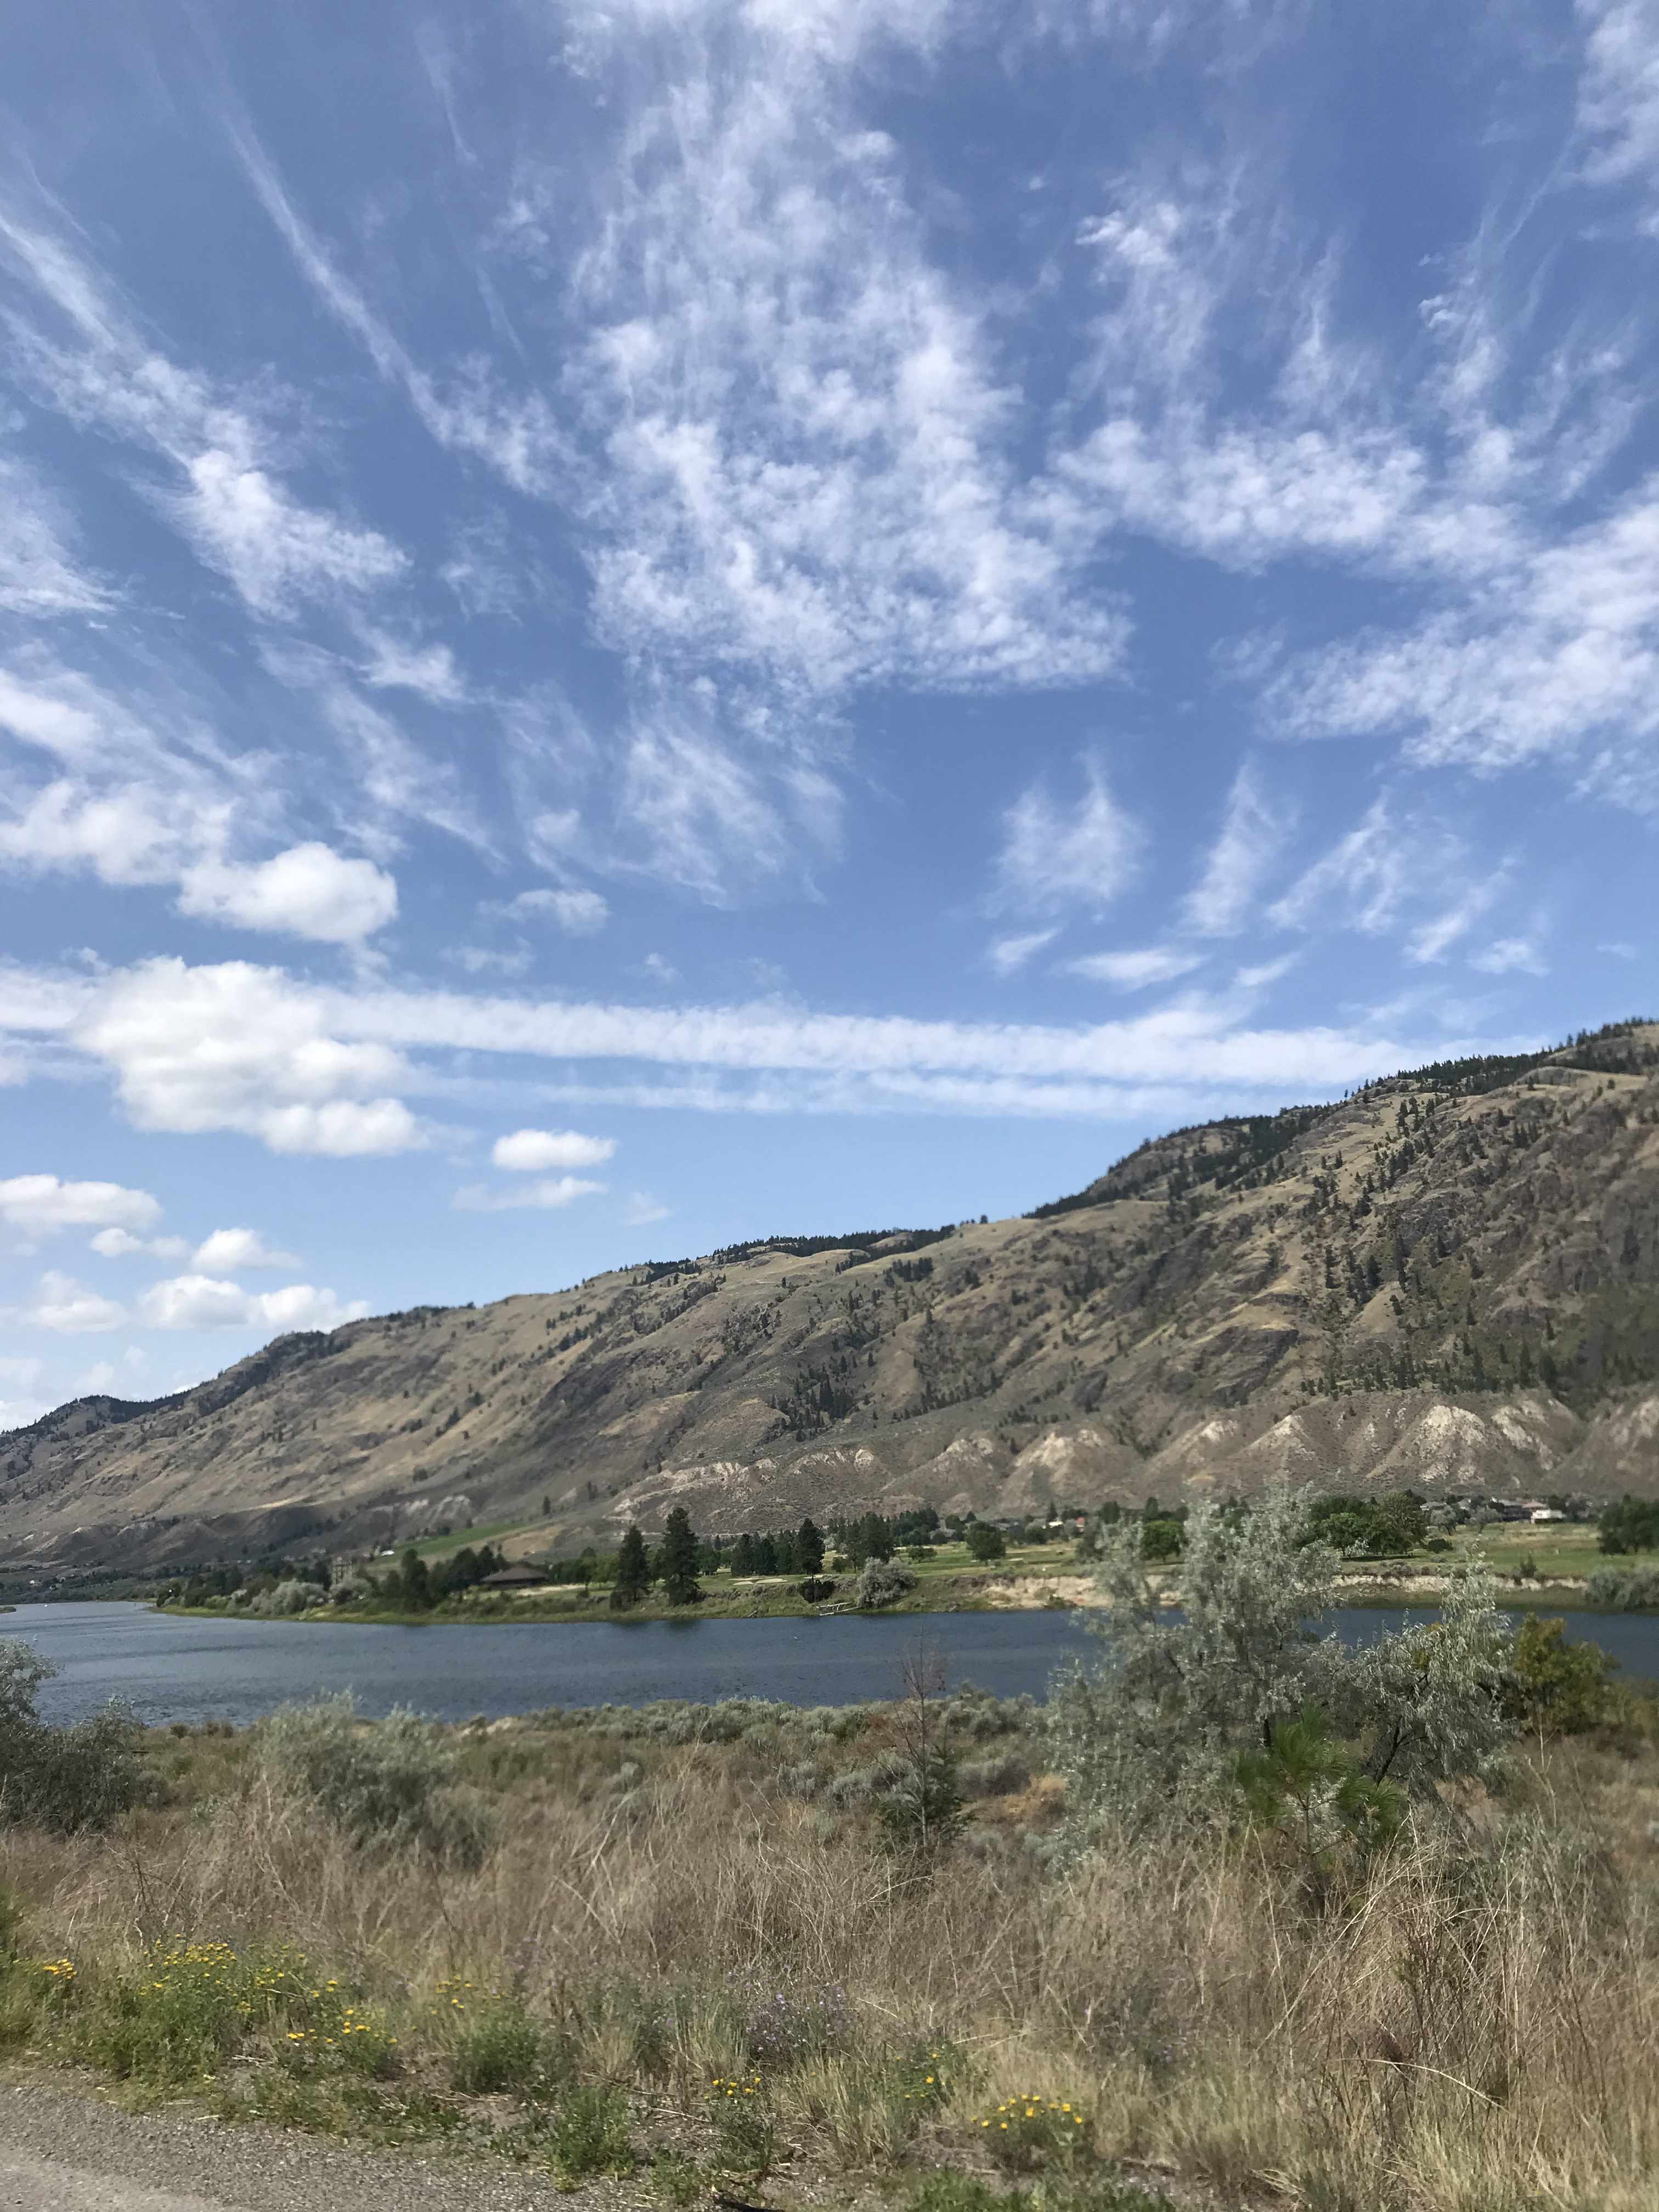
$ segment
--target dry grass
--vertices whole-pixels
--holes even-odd
[[[1317,1910],[1275,1838],[1218,1838],[1176,1855],[1108,1851],[1060,1876],[990,1799],[945,1868],[931,1875],[877,1847],[872,1820],[781,1788],[801,1747],[771,1721],[726,1744],[629,1741],[579,1727],[525,1725],[468,1739],[472,1778],[501,1802],[503,1841],[477,1872],[356,1850],[260,1776],[244,1744],[198,1736],[156,1747],[174,1771],[175,1801],[99,1839],[0,1835],[0,1873],[22,1905],[27,1954],[76,1961],[83,2002],[165,1936],[295,1948],[382,2010],[433,2112],[454,2113],[453,2045],[434,2000],[441,1984],[471,1984],[528,2011],[567,2079],[627,2092],[641,2150],[709,2160],[708,2083],[759,2069],[780,2142],[799,2173],[984,2165],[977,2121],[1008,2096],[1066,2100],[1086,2112],[1103,2160],[1146,2161],[1234,2202],[1267,2190],[1309,2212],[1515,2212],[1540,2205],[1635,2212],[1659,2192],[1659,1763],[1650,1747],[1554,1751],[1509,1803],[1472,1806],[1460,1833],[1405,1838],[1373,1864],[1346,1869]],[[812,2046],[763,2053],[755,2023],[780,1993],[826,2023]],[[878,1721],[851,1745],[820,1742],[823,1765],[869,1758]]]

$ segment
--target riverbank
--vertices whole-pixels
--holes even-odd
[[[1041,1713],[1027,1704],[958,1693],[932,1706],[933,1741],[950,1747],[966,1802],[961,1834],[932,1857],[895,1847],[884,1808],[915,1752],[915,1717],[902,1702],[814,1711],[754,1700],[535,1714],[449,1729],[158,1729],[142,1746],[154,1790],[104,1837],[0,1829],[0,1875],[16,1910],[15,1950],[0,1966],[0,2049],[15,2066],[76,2068],[135,2105],[418,2154],[438,2175],[470,2160],[599,2205],[684,2211],[719,2194],[742,2204],[932,2212],[1156,2212],[1163,2203],[1227,2208],[1261,2197],[1451,2211],[1552,2200],[1626,2212],[1651,2203],[1659,2127],[1659,1972],[1628,1929],[1647,1907],[1659,1776],[1650,1728],[1527,1752],[1502,1798],[1471,1797],[1456,1832],[1426,1828],[1340,1865],[1341,1911],[1318,1906],[1288,1838],[1215,1835],[1153,1848],[1120,1838],[1062,1867],[1052,1854],[1063,1803]],[[1437,2004],[1414,2009],[1401,1959],[1436,1974]],[[403,1777],[395,1800],[363,1794],[383,1750]],[[1480,1943],[1456,1940],[1474,1900]]]
[[[803,1620],[877,1613],[902,1615],[1060,1607],[1094,1602],[1092,1578],[1085,1575],[1037,1577],[973,1570],[918,1578],[914,1589],[886,1606],[862,1608],[857,1603],[858,1577],[834,1577],[836,1595],[817,1604],[801,1597],[794,1578],[750,1579],[730,1584],[722,1577],[707,1577],[700,1601],[675,1607],[654,1591],[626,1609],[612,1609],[606,1587],[558,1587],[507,1592],[473,1590],[417,1612],[357,1602],[338,1607],[325,1601],[296,1612],[264,1616],[300,1622],[336,1621],[372,1626],[527,1625],[708,1620]],[[250,1618],[249,1608],[224,1601],[204,1607],[156,1603],[155,1610],[178,1618]]]

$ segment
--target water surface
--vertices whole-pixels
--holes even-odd
[[[150,1723],[221,1718],[242,1725],[285,1702],[349,1688],[371,1715],[402,1704],[441,1720],[495,1717],[556,1705],[641,1704],[668,1696],[703,1701],[744,1694],[808,1705],[851,1703],[898,1695],[905,1658],[921,1644],[943,1662],[951,1684],[970,1681],[997,1694],[1043,1697],[1055,1667],[1097,1648],[1079,1614],[1063,1611],[763,1620],[397,1626],[169,1617],[132,1601],[21,1606],[0,1632],[24,1636],[61,1669],[42,1693],[41,1710],[53,1720],[71,1720],[120,1695]],[[1659,1617],[1567,1612],[1568,1636],[1601,1642],[1629,1675],[1659,1678]],[[1355,1608],[1330,1617],[1345,1640],[1359,1643],[1433,1615],[1424,1609]]]

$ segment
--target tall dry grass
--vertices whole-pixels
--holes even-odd
[[[1534,2205],[1624,2212],[1659,2203],[1659,1854],[1646,1829],[1659,1814],[1659,1763],[1602,1748],[1553,1752],[1511,1802],[1470,1807],[1461,1825],[1410,1830],[1371,1862],[1352,1861],[1314,1898],[1294,1853],[1278,1838],[1218,1834],[1174,1852],[1109,1845],[1071,1871],[1054,1875],[1017,1831],[1042,1798],[985,1806],[966,1843],[932,1872],[878,1848],[872,1821],[781,1794],[744,1745],[629,1747],[527,1729],[477,1775],[500,1802],[502,1841],[477,1871],[351,1846],[232,1746],[196,1741],[177,1752],[177,1801],[100,1838],[0,1834],[0,1875],[22,1903],[34,1948],[109,1966],[176,1934],[246,1946],[287,1942],[412,2020],[446,1978],[515,1994],[565,2040],[579,2075],[692,2109],[711,2078],[750,2063],[747,2015],[769,1990],[844,1991],[845,2032],[773,2075],[779,2123],[802,2157],[835,2167],[877,2166],[906,2155],[972,2162],[975,2118],[1008,2094],[1080,2101],[1104,2155],[1164,2166],[1237,2200],[1267,2187],[1312,2212],[1519,2212]],[[920,2115],[901,2089],[918,2050],[953,2050],[945,2100]]]

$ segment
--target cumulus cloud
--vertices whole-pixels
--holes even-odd
[[[526,1127],[495,1139],[491,1158],[496,1167],[518,1172],[539,1172],[597,1166],[610,1159],[616,1150],[614,1139],[588,1136],[574,1131],[554,1132]]]
[[[645,1226],[671,1217],[672,1209],[646,1191],[635,1191],[630,1194],[624,1208],[623,1218],[629,1226]]]
[[[469,1185],[458,1189],[451,1204],[458,1210],[486,1212],[560,1208],[581,1197],[604,1192],[606,1185],[566,1174],[556,1178],[545,1178],[525,1186],[499,1189],[482,1185]]]
[[[143,1254],[166,1258],[185,1257],[191,1248],[187,1238],[168,1235],[137,1238],[122,1227],[110,1227],[100,1231],[89,1240],[89,1249],[103,1258],[116,1259]]]
[[[108,1182],[63,1180],[52,1174],[30,1174],[0,1181],[0,1223],[30,1236],[40,1236],[73,1227],[99,1226],[123,1233],[148,1227],[161,1218],[161,1205],[150,1194]]]
[[[64,1334],[107,1332],[125,1325],[129,1317],[124,1306],[97,1293],[69,1275],[54,1270],[45,1273],[40,1279],[33,1301],[16,1316],[27,1324]]]
[[[1103,763],[1091,755],[1081,761],[1081,798],[1067,804],[1038,784],[1024,793],[1006,815],[1004,844],[997,863],[995,902],[1000,907],[1042,912],[1076,907],[1097,910],[1111,902],[1133,878],[1144,839],[1139,826],[1112,795]]]
[[[52,757],[64,771],[40,782],[9,778],[0,790],[0,862],[31,872],[87,872],[112,885],[177,885],[179,912],[234,927],[330,942],[357,942],[391,921],[398,909],[395,882],[368,860],[347,858],[315,839],[293,846],[261,862],[235,858],[238,828],[252,831],[273,813],[269,802],[249,793],[241,770],[217,752],[208,732],[145,708],[142,698],[120,698],[76,672],[37,656],[30,681],[0,670],[0,728]]]
[[[394,918],[398,902],[393,878],[366,859],[346,859],[319,842],[297,845],[259,865],[238,866],[222,862],[201,863],[184,872],[179,903],[182,913],[250,929],[281,932],[322,942],[354,943],[370,936]]]
[[[276,1152],[357,1156],[398,1152],[419,1146],[425,1138],[409,1108],[392,1093],[407,1079],[403,1058],[383,1043],[331,1036],[318,997],[274,970],[238,962],[191,969],[177,958],[161,958],[122,971],[97,993],[76,1029],[77,1041],[114,1073],[120,1098],[132,1121],[141,1128],[191,1133],[228,1128],[257,1137]]]
[[[344,1322],[363,1317],[369,1311],[367,1301],[342,1302],[335,1291],[301,1283],[269,1292],[248,1293],[232,1280],[217,1279],[201,1273],[189,1273],[154,1284],[138,1299],[139,1316],[147,1326],[162,1329],[204,1329],[234,1327],[283,1332],[302,1329],[331,1329]]]
[[[304,1264],[295,1254],[268,1247],[258,1231],[241,1226],[215,1230],[197,1248],[192,1256],[192,1266],[198,1271],[209,1274],[249,1268],[265,1268],[290,1272]]]

